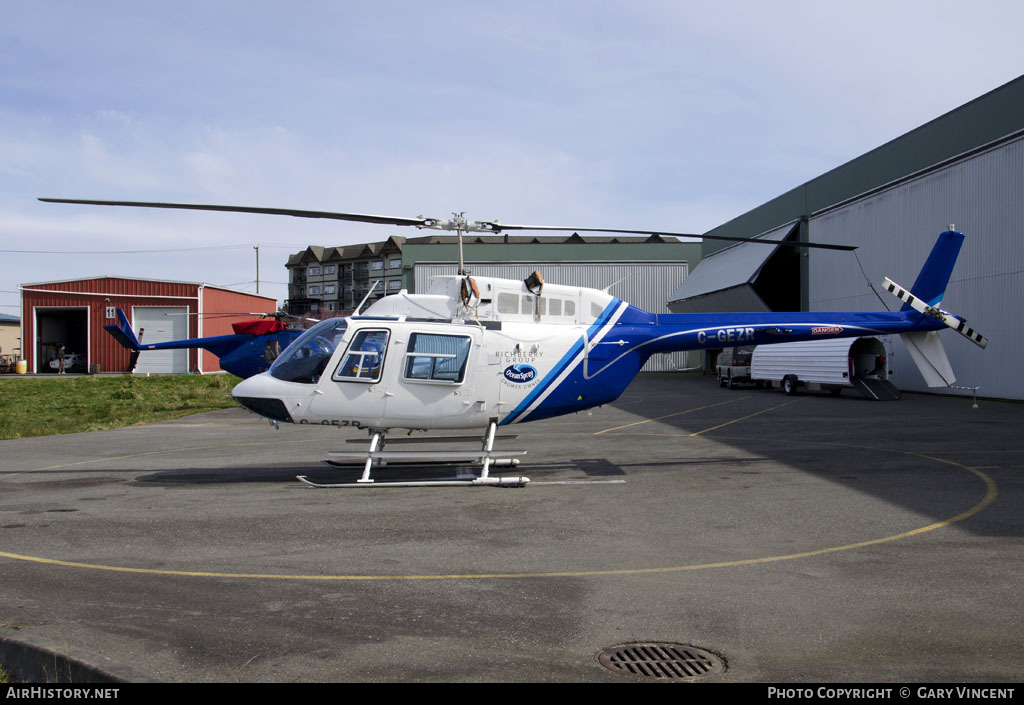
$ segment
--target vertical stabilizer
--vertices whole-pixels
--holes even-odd
[[[942,300],[944,293],[964,239],[964,234],[954,231],[946,231],[940,235],[916,280],[911,290],[914,295],[932,307],[937,306]],[[905,303],[901,310],[906,311],[912,310],[910,303]]]

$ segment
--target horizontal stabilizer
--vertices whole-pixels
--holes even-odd
[[[900,334],[908,351],[929,387],[951,386],[956,380],[949,361],[936,331]]]
[[[119,324],[104,325],[104,329],[124,347],[133,351],[138,351],[141,345],[138,339],[137,339],[124,311],[118,308],[116,312],[118,318]]]
[[[988,343],[987,339],[972,328],[968,327],[965,320],[934,307],[888,278],[885,278],[884,285],[887,291],[893,294],[911,308],[929,316],[939,319],[949,327],[956,331],[982,348],[986,347]]]

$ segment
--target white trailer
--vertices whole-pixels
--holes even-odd
[[[885,345],[877,337],[847,338],[765,345],[759,345],[754,349],[751,360],[750,379],[756,382],[766,382],[773,387],[776,383],[788,394],[795,395],[800,387],[811,390],[826,390],[836,395],[846,388],[855,388],[866,398],[876,400],[899,400],[899,392],[888,380],[888,356]]]

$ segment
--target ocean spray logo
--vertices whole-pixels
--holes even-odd
[[[506,367],[503,372],[503,375],[506,380],[516,383],[528,383],[534,381],[538,374],[535,368],[526,364],[519,364]]]

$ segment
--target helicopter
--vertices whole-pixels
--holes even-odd
[[[297,337],[265,372],[244,379],[231,393],[240,405],[270,420],[272,426],[284,423],[365,429],[371,437],[368,450],[360,452],[331,451],[325,462],[331,465],[362,464],[362,475],[355,483],[317,484],[300,475],[298,479],[318,487],[373,486],[372,468],[398,463],[468,462],[481,467],[479,476],[449,480],[381,483],[408,486],[464,484],[523,487],[530,480],[522,476],[491,476],[491,467],[515,466],[525,451],[494,451],[497,428],[588,410],[617,400],[652,354],[713,348],[731,344],[755,345],[898,333],[930,386],[950,385],[955,377],[936,332],[950,327],[984,349],[988,342],[961,318],[938,308],[965,236],[953,228],[940,234],[914,285],[908,290],[886,278],[885,288],[905,303],[899,311],[842,312],[656,314],[647,312],[598,289],[544,283],[539,271],[522,281],[471,275],[463,266],[462,233],[510,230],[561,230],[655,234],[651,231],[502,224],[498,221],[469,221],[459,212],[450,220],[232,206],[54,199],[39,199],[52,202],[244,212],[344,220],[457,231],[459,238],[459,274],[434,278],[426,293],[400,292],[381,298],[359,315],[323,320]],[[484,429],[480,451],[386,451],[387,433],[400,429],[412,431]],[[844,250],[856,248],[831,243],[765,243]],[[761,243],[756,239],[717,236],[707,238]],[[681,236],[685,234],[657,231],[658,235]]]
[[[129,371],[133,371],[142,352],[148,350],[189,349],[196,348],[206,349],[219,358],[220,369],[244,379],[266,371],[282,351],[305,331],[290,329],[278,315],[258,314],[259,319],[232,323],[233,334],[206,337],[147,344],[140,341],[123,310],[116,309],[118,323],[105,325],[104,329],[119,343],[130,351]]]

